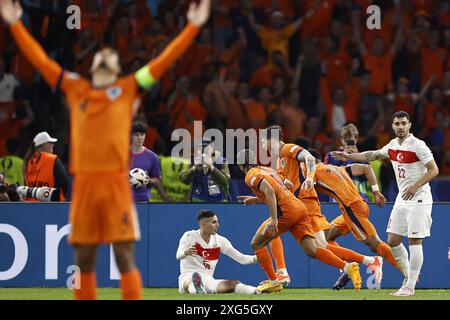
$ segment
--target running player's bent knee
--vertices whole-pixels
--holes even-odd
[[[369,247],[370,251],[375,252],[373,253],[377,253],[377,250],[379,243],[378,241],[372,240],[367,239],[367,240],[363,242]]]

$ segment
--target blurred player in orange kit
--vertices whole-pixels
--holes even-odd
[[[317,245],[332,251],[335,255],[344,260],[357,262],[368,266],[376,276],[377,281],[381,281],[382,273],[382,257],[368,257],[338,245],[334,242],[328,243],[326,239],[326,235],[332,227],[322,213],[318,196],[314,188],[314,178],[316,169],[315,158],[305,149],[297,145],[284,143],[282,129],[280,126],[269,126],[264,132],[261,139],[263,148],[271,152],[271,155],[278,159],[277,164],[278,174],[285,179],[284,183],[289,187],[296,197],[302,201],[308,211],[309,216]],[[270,244],[272,254],[277,265],[285,265],[284,260],[282,240],[276,237]],[[332,287],[335,289],[341,289],[338,287]]]
[[[76,74],[65,71],[54,61],[50,59],[41,47],[30,35],[20,20],[23,12],[20,3],[12,0],[0,0],[0,12],[20,50],[53,89],[61,89],[65,94],[71,112],[71,150],[70,169],[75,178],[74,181],[70,219],[72,230],[68,241],[75,246],[75,262],[81,271],[80,287],[74,290],[75,299],[96,299],[96,289],[95,261],[98,244],[113,243],[116,260],[121,276],[122,299],[140,299],[142,288],[141,276],[135,264],[134,249],[134,242],[140,239],[139,224],[127,177],[129,163],[129,141],[132,117],[136,111],[140,96],[140,90],[152,87],[172,64],[185,52],[209,17],[210,13],[211,0],[201,0],[199,4],[191,3],[187,16],[188,23],[184,30],[177,36],[159,56],[133,74],[122,78],[117,77],[121,71],[118,54],[112,48],[104,48],[95,54],[91,68],[92,78],[90,82]]]
[[[246,149],[239,152],[237,156],[237,164],[245,175],[245,182],[256,196],[242,196],[238,197],[245,205],[257,203],[264,203],[269,207],[270,217],[259,228],[251,241],[251,245],[258,259],[259,264],[270,280],[258,286],[256,290],[262,293],[268,293],[281,291],[283,287],[277,278],[267,246],[273,239],[288,231],[294,236],[299,245],[307,255],[344,271],[350,277],[354,284],[355,290],[359,291],[361,287],[361,280],[358,263],[347,263],[338,257],[328,249],[317,246],[306,207],[286,188],[277,172],[271,168],[256,165],[256,156],[252,150]]]

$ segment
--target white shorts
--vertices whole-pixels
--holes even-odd
[[[207,294],[213,294],[217,293],[217,289],[219,284],[226,280],[220,279],[215,279],[210,275],[206,273],[202,272],[198,272],[202,278],[202,281]],[[190,293],[184,289],[184,284],[188,282],[188,284],[192,282],[192,276],[193,272],[191,273],[185,273],[180,275],[179,278],[179,293],[181,294]]]
[[[403,236],[407,236],[409,238],[416,238],[421,239],[430,236],[430,231],[432,223],[432,219],[431,215],[432,209],[432,204],[412,205],[395,204],[391,213],[386,232]]]

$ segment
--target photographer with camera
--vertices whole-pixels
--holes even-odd
[[[212,140],[208,138],[203,138],[197,148],[193,164],[187,169],[180,173],[180,180],[187,185],[192,183],[191,202],[220,202],[229,201],[229,190],[230,174],[227,162],[212,145]]]
[[[350,154],[359,152],[357,145],[359,134],[357,127],[353,123],[349,123],[342,127],[340,131],[340,138],[342,146],[337,151],[343,151]],[[365,201],[369,201],[368,196],[367,180],[365,176],[356,176],[352,178],[360,194],[364,199]],[[353,161],[342,161],[334,159],[332,155],[332,152],[328,152],[325,158],[325,164],[329,164],[337,166],[343,166],[354,163]]]
[[[14,202],[18,202],[23,201],[22,197],[21,196],[17,191],[17,186],[14,184],[11,185],[6,182],[4,177],[2,173],[0,173],[0,202],[10,202],[8,201]]]

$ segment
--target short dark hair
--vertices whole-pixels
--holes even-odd
[[[409,112],[403,111],[398,111],[393,114],[392,121],[396,118],[407,118],[409,122],[410,121],[410,117],[408,113]]]
[[[198,222],[199,221],[204,218],[210,218],[216,216],[216,215],[213,211],[207,210],[201,210],[198,215],[197,218]]]
[[[279,140],[282,141],[284,137],[283,136],[283,130],[281,126],[277,125],[274,125],[270,126],[263,131],[263,138],[265,138],[268,140],[269,140],[274,136],[278,135]]]
[[[148,128],[146,124],[143,122],[137,121],[133,123],[131,131],[132,134],[137,133],[143,133],[145,134],[147,132]]]
[[[322,157],[321,153],[317,149],[311,148],[307,150],[309,151],[308,152],[317,160],[322,161]]]

